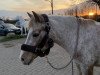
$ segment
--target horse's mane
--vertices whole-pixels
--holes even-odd
[[[89,26],[90,25],[96,25],[94,20],[90,19],[88,19],[80,18],[80,24],[85,27]]]
[[[82,26],[86,26],[87,27],[89,25],[96,25],[94,20],[90,19],[83,19],[85,18],[78,17],[79,21]],[[49,18],[55,19],[59,18],[58,19],[62,17],[65,17],[66,19],[71,17],[76,18],[77,21],[77,17],[73,16],[61,16],[57,15],[59,16],[55,15],[57,16],[53,15],[48,15]],[[44,20],[42,16],[41,15],[43,14],[37,14],[40,16],[38,16],[41,22],[45,21]],[[29,28],[33,27],[32,26],[32,22],[34,22],[30,20],[29,24]],[[34,18],[33,17],[33,19],[34,19]]]

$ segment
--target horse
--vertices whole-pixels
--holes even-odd
[[[48,15],[44,17],[43,14],[37,14],[36,12],[32,11],[33,14],[27,13],[30,18],[29,24],[29,31],[25,42],[22,47],[22,49],[20,53],[20,59],[24,65],[30,65],[33,61],[35,59],[46,51],[49,46],[47,42],[48,40],[50,38],[56,43],[60,46],[64,48],[71,56],[73,56],[74,50],[76,43],[77,33],[77,29],[78,25],[80,26],[78,44],[77,48],[77,52],[75,52],[75,54],[74,59],[73,59],[76,64],[76,65],[79,70],[79,75],[93,75],[93,67],[96,66],[100,66],[100,33],[100,23],[98,23],[95,21],[90,19],[86,19],[80,18],[78,24],[78,19],[76,17],[72,16],[56,16]],[[41,44],[42,42],[42,47],[39,47],[37,46]],[[49,38],[43,38],[46,37],[46,34]],[[39,53],[36,53],[40,51],[40,55]],[[49,23],[48,21],[49,19]],[[49,28],[48,26],[49,24]]]
[[[28,21],[26,21],[21,17],[23,16],[17,16],[16,19],[17,21],[15,25],[16,26],[21,28],[21,35],[25,35],[23,34],[27,35],[28,31],[28,28],[27,24],[28,26]]]
[[[0,21],[0,25],[4,24],[4,22],[1,18]]]

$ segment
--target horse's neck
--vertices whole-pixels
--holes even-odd
[[[74,35],[76,35],[77,27],[77,19],[74,17],[69,17],[71,16],[67,17],[53,16],[51,17],[50,18],[51,31],[50,36],[54,41],[55,42],[61,46],[65,49],[69,49],[69,50],[73,48],[74,48],[74,44],[76,40],[76,36]]]

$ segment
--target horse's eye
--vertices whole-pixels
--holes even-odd
[[[39,33],[33,33],[33,37],[35,37],[39,36]]]

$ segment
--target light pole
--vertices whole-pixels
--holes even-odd
[[[51,0],[44,0],[47,1],[51,3],[51,7],[52,13],[53,15],[53,0],[49,1]]]
[[[96,22],[98,18],[98,7],[97,9],[98,5],[96,3]]]
[[[76,17],[78,17],[78,8],[76,4],[75,14],[76,12]]]

